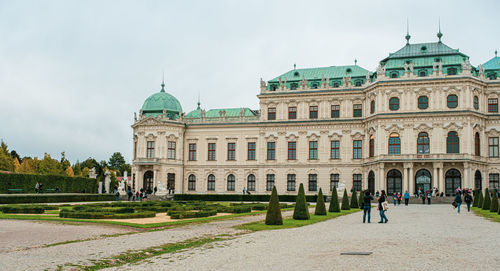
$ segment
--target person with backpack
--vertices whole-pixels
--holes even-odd
[[[456,192],[455,196],[454,201],[456,204],[457,210],[458,208],[458,213],[460,213],[460,208],[462,201],[462,199],[460,195],[460,192]]]
[[[408,206],[409,201],[410,197],[410,195],[407,190],[406,190],[403,197],[405,202],[405,206]]]
[[[367,215],[368,217],[368,223],[370,223],[371,213],[371,202],[374,198],[373,197],[367,189],[363,197],[362,207],[363,211],[363,223],[365,223],[366,217]]]
[[[379,223],[387,223],[388,221],[387,216],[386,218],[385,212],[388,208],[388,205],[386,201],[386,194],[385,190],[381,190],[381,195],[378,199],[378,208],[380,215],[381,221],[377,222]],[[385,218],[385,222],[384,221]]]
[[[470,208],[471,204],[473,201],[473,199],[469,192],[467,191],[465,194],[464,198],[465,204],[466,202],[468,212],[470,212]]]

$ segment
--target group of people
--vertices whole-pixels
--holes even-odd
[[[381,190],[381,193],[377,191],[376,195],[378,203],[378,208],[380,216],[380,221],[377,223],[387,223],[388,219],[384,212],[386,212],[388,208],[387,197],[385,190]],[[362,204],[363,214],[363,223],[365,223],[367,218],[368,223],[372,223],[370,222],[371,216],[371,201],[375,199],[373,197],[368,190],[366,190],[364,195],[363,198]]]
[[[35,186],[35,193],[42,193],[43,189],[43,183],[39,182],[37,182]]]
[[[472,197],[470,189],[465,189],[461,190],[460,188],[457,188],[456,191],[453,203],[452,203],[455,208],[457,208],[457,212],[460,213],[460,209],[462,202],[465,202],[466,203],[468,212],[470,212],[470,207],[473,202],[473,197]],[[463,196],[463,201],[462,198],[462,194]]]

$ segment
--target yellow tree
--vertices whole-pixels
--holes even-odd
[[[89,172],[90,172],[88,167],[84,167],[82,170],[82,176],[86,178],[90,177],[89,176]]]
[[[17,160],[17,156],[14,160],[14,172],[18,173],[19,171],[20,173],[20,168],[21,166],[18,159]]]
[[[65,171],[65,174],[68,176],[72,177],[74,176],[74,172],[71,166],[68,166]]]

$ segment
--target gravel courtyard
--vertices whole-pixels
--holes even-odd
[[[473,270],[500,270],[500,252],[498,245],[500,238],[500,224],[486,220],[471,213],[464,212],[457,214],[450,205],[412,205],[406,206],[391,207],[388,213],[389,224],[378,224],[378,216],[376,209],[372,209],[372,224],[362,224],[360,213],[350,215],[304,227],[286,230],[265,231],[244,235],[234,239],[179,253],[152,258],[142,264],[116,268],[113,270],[394,270],[456,270],[460,269]],[[340,252],[374,252],[368,256],[341,256]]]

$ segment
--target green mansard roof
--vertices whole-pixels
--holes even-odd
[[[500,57],[495,56],[495,57],[491,59],[482,65],[485,70],[499,70],[500,68]]]
[[[221,111],[225,111],[225,117],[239,117],[242,109],[244,110],[244,116],[247,117],[252,117],[257,115],[256,112],[248,108],[227,108],[225,109],[211,109],[206,111],[205,116],[207,118],[217,118],[221,116],[219,112]],[[186,118],[200,118],[201,116],[201,108],[198,107],[197,109],[190,112],[186,115]]]
[[[464,57],[468,57],[461,53],[460,53],[458,49],[453,49],[441,42],[437,42],[433,43],[425,43],[411,44],[407,44],[401,49],[394,53],[390,53],[388,57],[381,61],[384,62],[390,59],[405,58],[427,57],[432,56],[458,55]]]
[[[369,71],[357,65],[349,65],[347,66],[335,66],[314,68],[298,69],[294,69],[287,72],[269,81],[270,82],[279,82],[280,78],[284,81],[286,79],[288,82],[293,81],[299,81],[303,79],[303,76],[307,81],[314,80],[321,80],[323,76],[326,80],[326,78],[343,78],[347,74],[352,77],[366,77],[366,75]]]

